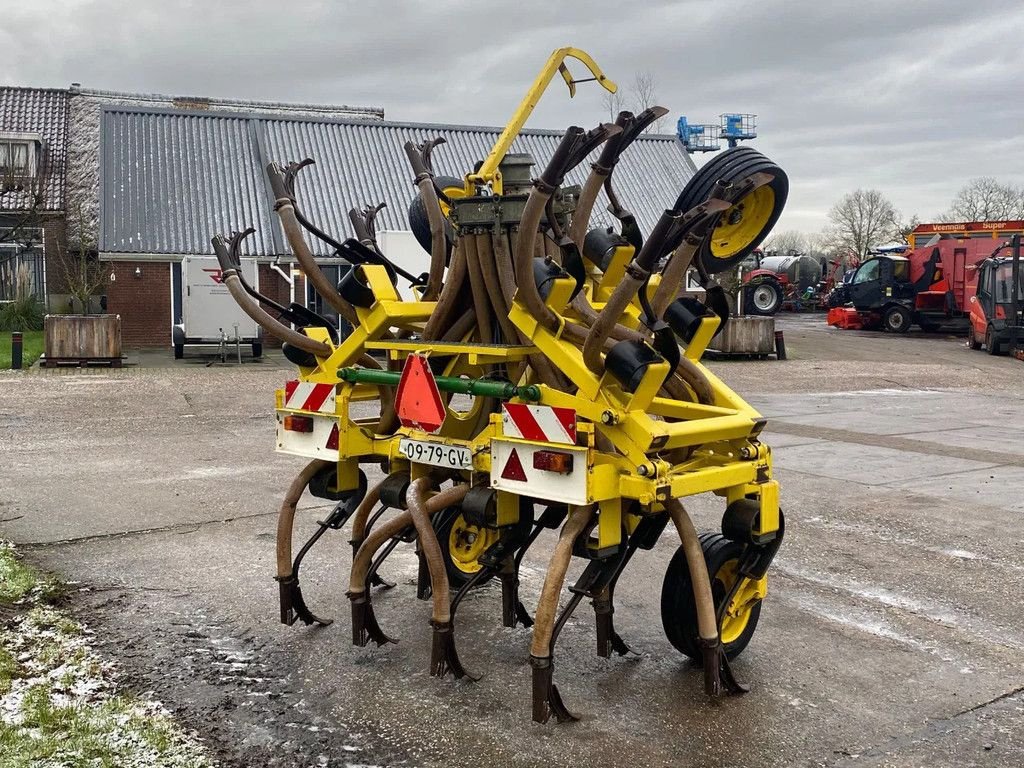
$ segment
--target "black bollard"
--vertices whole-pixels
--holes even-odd
[[[776,355],[777,360],[787,360],[783,331],[779,330],[774,332]]]
[[[11,365],[11,370],[21,370],[23,362],[23,333],[15,330],[11,335],[12,350]]]

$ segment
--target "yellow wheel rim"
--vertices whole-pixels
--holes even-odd
[[[450,200],[465,198],[467,194],[464,188],[452,186],[453,187],[445,187],[442,191]],[[446,219],[450,218],[451,206],[446,203],[444,199],[439,198],[438,201],[443,214]]]
[[[478,558],[498,540],[498,532],[491,529],[478,527],[467,522],[461,513],[453,523],[449,536],[448,545],[451,561],[459,571],[468,574],[474,574],[482,568]]]
[[[710,250],[713,258],[726,259],[736,255],[748,247],[762,231],[770,219],[775,209],[775,193],[771,186],[765,184],[744,197],[723,213],[718,224],[711,233]]]
[[[747,628],[753,608],[767,595],[767,576],[758,580],[742,577],[744,582],[740,585],[723,615],[720,630],[720,636],[722,643],[727,645],[739,639]],[[737,572],[738,559],[726,561],[715,576],[715,580],[723,585],[725,594],[728,594],[739,576]]]

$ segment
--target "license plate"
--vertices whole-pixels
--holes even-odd
[[[447,468],[471,469],[472,464],[471,450],[462,446],[450,445],[429,441],[415,440],[404,438],[399,442],[399,453],[414,462],[427,464]]]

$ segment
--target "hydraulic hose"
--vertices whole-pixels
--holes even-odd
[[[690,517],[679,500],[671,499],[665,502],[665,506],[677,530],[686,558],[695,600],[699,636],[702,641],[714,643],[719,640],[716,614],[710,580],[705,559],[698,536]]]
[[[623,279],[616,287],[587,336],[583,348],[584,361],[588,368],[597,375],[603,375],[604,363],[600,355],[605,343],[620,317],[649,276],[653,267],[661,253],[666,240],[682,215],[667,209],[661,217],[640,252],[631,264],[627,265]]]
[[[437,624],[445,624],[450,622],[450,587],[441,549],[430,519],[430,513],[425,503],[425,495],[431,488],[432,480],[428,477],[421,477],[411,483],[406,494],[407,506],[418,535],[420,547],[427,564],[431,582],[433,609],[432,620]]]
[[[225,272],[222,276],[225,285],[236,302],[246,314],[269,333],[282,341],[287,343],[321,358],[329,357],[333,350],[329,345],[315,340],[279,322],[262,309],[255,301],[250,298],[241,284],[237,275],[233,272]]]
[[[296,217],[295,206],[285,187],[284,175],[274,162],[267,166],[267,173],[274,194],[276,198],[274,206],[291,249],[310,282],[324,300],[344,318],[352,324],[358,324],[357,316],[353,307],[338,293],[336,288],[324,274],[317,263],[303,236],[301,227]]]
[[[432,175],[427,167],[420,150],[411,140],[404,147],[415,174],[414,182],[419,189],[427,215],[431,237],[431,258],[428,281],[423,296],[424,301],[434,301],[440,292],[446,265],[448,248],[443,216],[434,184]]]
[[[476,316],[477,336],[480,343],[488,343],[492,342],[491,319],[491,306],[489,294],[485,286],[478,253],[478,240],[476,234],[469,233],[459,236],[463,245],[466,258],[467,270],[472,299],[472,305]]]
[[[456,244],[448,271],[447,278],[444,282],[434,308],[424,327],[423,340],[435,340],[443,334],[450,322],[452,313],[458,309],[459,301],[467,275],[467,264],[461,237]]]
[[[307,464],[296,477],[288,488],[279,510],[276,545],[277,575],[279,579],[288,579],[292,574],[292,539],[294,518],[298,502],[316,473],[332,465],[327,461],[316,459]]]
[[[582,252],[584,239],[589,228],[589,222],[596,199],[606,180],[610,175],[610,169],[602,167],[595,163],[582,188],[569,228],[568,235]]]
[[[572,506],[569,517],[561,529],[560,536],[550,560],[536,612],[530,651],[532,657],[547,658],[551,656],[551,642],[560,594],[571,559],[573,545],[578,536],[583,532],[596,513],[596,505]]]
[[[536,185],[529,195],[521,220],[514,253],[514,270],[517,289],[516,297],[539,323],[549,331],[556,332],[559,326],[559,318],[545,303],[537,288],[533,271],[533,264],[537,230],[546,205],[553,191]]]
[[[681,285],[691,264],[699,243],[695,244],[685,241],[672,254],[662,273],[661,280],[651,303],[657,317],[661,318],[671,302],[675,299]]]
[[[380,501],[381,489],[383,483],[379,483],[369,489],[354,514],[351,531],[352,541],[357,543],[361,543],[365,536],[366,525],[369,517],[373,509]]]
[[[366,577],[376,551],[390,539],[413,523],[412,512],[406,511],[374,527],[370,534],[362,544],[354,557],[349,586],[349,594],[363,593],[366,588]],[[446,507],[461,503],[469,489],[468,484],[462,483],[441,491],[430,497],[423,505],[426,512],[430,517]]]

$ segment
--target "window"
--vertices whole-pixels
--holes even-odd
[[[873,259],[863,264],[854,277],[853,283],[858,284],[873,281],[878,279],[879,275],[879,265],[880,263],[878,259]]]
[[[36,141],[30,138],[0,134],[0,175],[22,177],[33,176],[35,172],[35,155]]]

